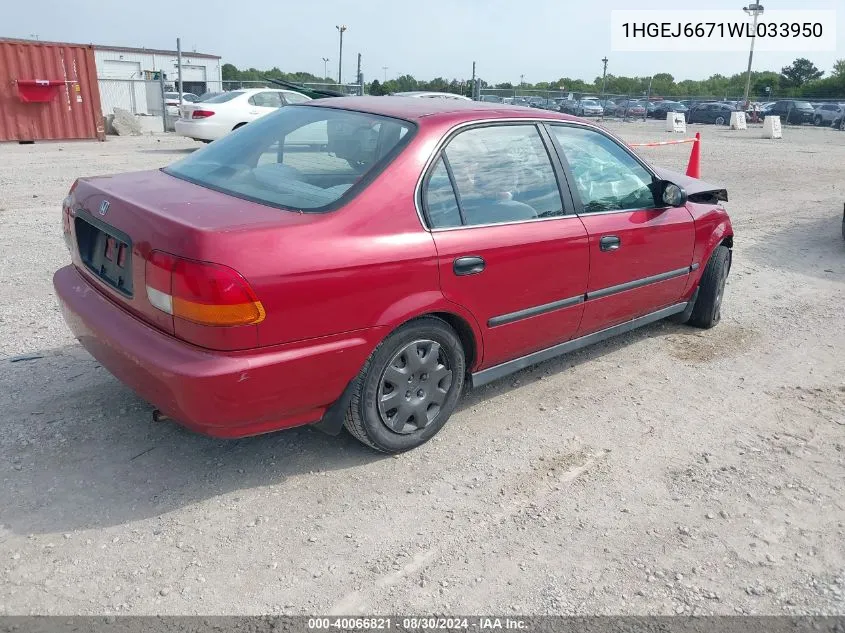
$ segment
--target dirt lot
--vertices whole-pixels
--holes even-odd
[[[845,248],[839,228],[845,196],[845,134],[820,128],[785,129],[783,141],[762,140],[759,128],[742,133],[696,125],[703,135],[703,177],[727,185],[736,232],[734,264],[720,326],[707,332],[661,323],[519,374],[470,394],[438,438],[414,452],[393,458],[375,454],[344,434],[336,439],[306,428],[234,442],[199,437],[167,423],[151,423],[151,408],[109,375],[73,340],[64,326],[52,293],[51,274],[69,260],[60,232],[59,205],[75,176],[160,167],[197,146],[173,137],[111,138],[108,142],[0,146],[0,552],[0,614],[57,613],[207,614],[286,613],[730,614],[845,613]],[[630,142],[668,138],[660,123],[611,124]],[[654,163],[684,169],[689,146],[642,150]]]

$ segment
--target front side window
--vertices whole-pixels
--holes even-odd
[[[467,225],[479,225],[547,218],[563,215],[563,208],[556,178],[547,151],[536,127],[532,124],[524,125],[504,125],[475,128],[459,133],[446,147],[444,154],[451,170],[463,223]]]
[[[560,145],[571,169],[582,204],[584,213],[653,208],[657,207],[653,190],[653,177],[637,160],[612,139],[594,130],[564,126],[551,126],[552,134]]]
[[[413,123],[366,113],[306,105],[280,109],[249,124],[166,168],[166,173],[224,193],[276,207],[297,211],[319,211],[328,210],[366,185],[412,137]]]

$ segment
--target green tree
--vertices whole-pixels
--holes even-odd
[[[224,63],[221,69],[222,80],[227,81],[238,80],[240,71],[237,68],[237,67],[230,63]]]
[[[821,79],[825,71],[820,71],[809,59],[803,58],[798,58],[792,64],[781,69],[781,83],[787,87],[794,87],[798,88],[811,81]]]
[[[369,87],[368,94],[376,96],[384,95],[383,87],[380,82],[375,78],[371,83]]]
[[[845,77],[845,59],[836,60],[833,66],[833,76],[838,77]]]

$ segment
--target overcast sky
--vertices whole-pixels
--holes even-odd
[[[700,79],[717,72],[727,75],[744,71],[748,56],[741,53],[613,53],[610,49],[609,19],[611,9],[640,9],[741,8],[744,0],[708,0],[705,4],[664,0],[312,0],[33,0],[4,2],[0,36],[27,38],[36,33],[39,39],[152,48],[175,48],[175,37],[181,37],[183,49],[217,54],[239,67],[269,68],[275,66],[285,71],[307,71],[322,75],[322,57],[330,57],[329,74],[337,74],[338,46],[336,24],[349,26],[344,38],[344,77],[353,79],[357,53],[362,53],[365,77],[383,79],[386,65],[388,77],[409,73],[419,78],[470,77],[473,60],[478,63],[478,74],[489,82],[518,81],[522,73],[526,82],[552,81],[564,76],[591,80],[601,73],[601,57],[609,56],[608,73],[647,76],[657,72],[670,72],[677,79]],[[845,2],[841,0],[762,0],[767,9],[838,9],[838,52],[806,54],[818,67],[829,74],[835,59],[845,57]],[[755,69],[778,70],[801,54],[755,53]]]

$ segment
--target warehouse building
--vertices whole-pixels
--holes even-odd
[[[159,115],[161,111],[161,87],[159,76],[163,73],[165,89],[169,91],[175,90],[178,76],[177,51],[169,50],[93,45],[103,114],[111,114],[116,106],[137,114]],[[207,91],[218,91],[222,89],[222,65],[220,56],[192,51],[182,51],[182,73],[183,91],[199,95]]]

